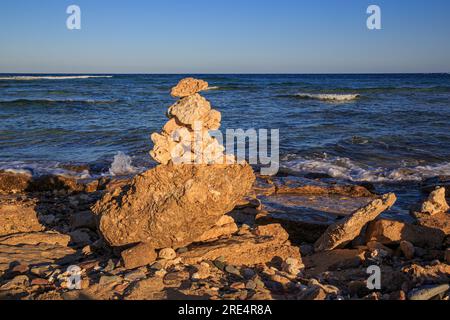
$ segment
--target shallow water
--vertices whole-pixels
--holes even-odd
[[[388,183],[411,181],[419,182],[427,177],[450,174],[450,74],[381,74],[377,75],[197,75],[209,82],[212,90],[203,93],[222,114],[222,128],[280,128],[281,165],[296,172],[322,172],[341,179]],[[141,168],[153,165],[147,153],[153,147],[148,134],[160,130],[166,120],[165,111],[175,100],[169,96],[169,90],[184,75],[114,75],[106,77],[96,77],[57,75],[14,75],[1,74],[0,79],[0,168],[26,169],[37,174],[61,169],[59,163],[89,163],[92,168],[90,174],[108,174],[115,155],[120,151],[132,157],[131,167]]]

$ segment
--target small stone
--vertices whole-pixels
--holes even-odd
[[[167,273],[167,271],[163,269],[159,270],[158,270],[155,272],[155,276],[158,277],[164,277]]]
[[[246,288],[246,284],[242,282],[235,282],[230,285],[230,288],[237,290],[245,289]]]
[[[149,267],[153,270],[159,270],[163,269],[163,266],[161,262],[159,261],[158,261],[154,263]]]
[[[16,273],[23,274],[28,272],[29,270],[29,266],[24,264],[19,264],[15,266],[14,266],[11,271],[14,273]]]
[[[103,269],[103,271],[108,272],[110,272],[114,270],[115,268],[115,264],[113,260],[111,259],[110,258],[107,262],[106,266]]]
[[[133,281],[140,280],[146,278],[146,274],[143,270],[139,269],[132,271],[126,274],[125,273],[124,279],[132,282]]]
[[[31,285],[44,286],[50,285],[49,281],[45,279],[41,278],[36,278],[31,281]]]
[[[231,274],[238,276],[240,276],[240,272],[239,269],[234,266],[230,265],[228,265],[225,267],[225,271]]]
[[[244,278],[248,279],[252,278],[255,274],[255,271],[252,269],[248,268],[244,268],[242,271],[242,276],[243,274]]]
[[[122,282],[123,279],[119,276],[102,276],[99,281],[99,285],[103,286],[113,284],[114,282],[114,284]]]
[[[255,282],[251,280],[249,280],[246,284],[246,286],[245,284],[246,289],[251,290],[255,290],[257,286]]]
[[[174,249],[170,248],[164,248],[159,251],[159,255],[158,255],[160,259],[165,259],[170,260],[175,259],[177,255]]]
[[[208,278],[210,275],[210,266],[209,264],[205,262],[201,262],[198,266],[196,266],[197,271],[193,274],[191,278],[194,280],[202,280]]]
[[[132,269],[136,268],[150,264],[156,260],[157,256],[155,251],[152,246],[147,244],[141,243],[134,247],[126,250],[122,251],[121,255],[124,265],[126,269]]]
[[[304,267],[304,265],[297,259],[291,258],[287,258],[282,264],[282,271],[286,272],[292,275],[297,276]]]
[[[414,245],[408,241],[407,241],[404,240],[400,242],[400,248],[404,255],[407,259],[413,259],[414,257],[414,251],[415,253]]]

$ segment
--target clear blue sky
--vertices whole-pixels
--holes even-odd
[[[5,0],[0,0],[0,73],[20,72],[25,73],[223,73],[314,73],[392,72],[450,72],[450,0],[444,0],[179,0]],[[70,31],[66,28],[66,7],[71,4],[80,5],[82,12],[82,30]],[[378,4],[382,11],[382,30],[371,31],[366,28],[366,10],[369,4]]]

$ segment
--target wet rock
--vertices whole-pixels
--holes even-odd
[[[155,261],[157,257],[154,247],[150,244],[141,243],[129,249],[122,251],[121,256],[124,263],[124,267],[127,269],[133,269],[144,266],[148,265]]]
[[[236,202],[244,196],[249,191],[254,180],[254,175],[250,165],[183,165],[159,166],[135,177],[130,186],[119,189],[105,195],[94,207],[93,211],[100,216],[100,231],[108,243],[113,246],[118,246],[141,242],[149,243],[155,248],[171,247],[175,248],[185,246],[199,238],[202,234],[214,226],[221,216],[232,210]]]
[[[9,204],[8,203],[4,203],[0,205],[0,236],[2,236],[17,233],[31,232],[42,231],[45,227],[39,222],[38,215],[35,209],[35,203],[32,201],[27,201],[25,202],[17,202]]]
[[[415,249],[413,244],[408,241],[403,240],[403,241],[400,242],[400,248],[404,255],[407,259],[413,259],[414,257]]]
[[[431,286],[425,286],[413,291],[409,294],[409,300],[429,300],[438,295],[445,293],[450,287],[448,284],[441,284],[443,285]]]
[[[377,217],[384,211],[392,207],[396,200],[396,196],[393,193],[384,195],[380,198],[373,201],[366,206],[356,211],[351,215],[339,221],[328,227],[325,233],[315,242],[315,251],[322,251],[331,250],[356,238],[360,234],[363,227],[369,222],[373,220]]]
[[[383,244],[398,244],[403,240],[411,242],[414,246],[429,248],[437,248],[441,247],[444,240],[445,235],[442,231],[435,229],[410,224],[398,221],[384,219],[380,219],[369,224],[366,235],[367,241],[377,241]]]
[[[208,89],[208,83],[205,81],[193,78],[184,78],[174,87],[173,87],[171,91],[171,95],[174,97],[179,97],[181,98],[193,95],[198,92]]]
[[[174,249],[170,248],[164,248],[159,251],[158,256],[160,259],[164,259],[171,260],[176,258],[177,254]]]
[[[4,170],[0,170],[0,194],[12,194],[22,192],[26,190],[32,178],[30,174],[25,174],[10,172]]]

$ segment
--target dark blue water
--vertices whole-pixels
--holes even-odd
[[[222,113],[222,128],[279,128],[282,166],[298,172],[324,172],[334,177],[356,181],[390,182],[416,181],[441,174],[450,174],[450,74],[396,74],[392,75],[196,75],[208,81],[212,89],[202,94]],[[147,167],[152,165],[148,152],[152,147],[149,134],[160,130],[166,120],[165,111],[175,100],[169,96],[170,89],[185,75],[117,75],[95,78],[49,77],[26,78],[2,74],[0,78],[0,168],[25,168],[38,172],[57,170],[63,163],[88,163],[99,173],[107,172],[115,154],[121,151],[130,156],[135,167]]]

